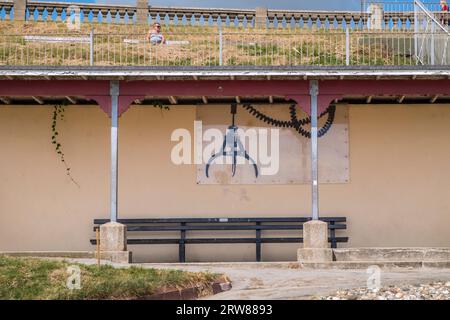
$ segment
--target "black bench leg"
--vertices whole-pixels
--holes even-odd
[[[331,248],[335,249],[336,247],[337,249],[337,243],[336,239],[335,230],[333,227],[332,229],[330,229],[331,246]],[[330,226],[334,226],[335,224],[335,222],[329,222]]]
[[[184,230],[182,230],[179,244],[179,262],[181,263],[185,263],[186,261],[185,243],[186,235],[186,231]],[[185,223],[181,223],[182,227],[183,226],[187,225]]]
[[[261,229],[256,229],[256,260],[257,262],[261,262]],[[262,224],[259,222],[257,222],[256,225],[259,226]]]

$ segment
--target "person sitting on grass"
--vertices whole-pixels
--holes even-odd
[[[166,40],[164,36],[161,32],[161,25],[158,23],[154,23],[152,29],[150,29],[146,37],[146,40],[150,42],[152,45],[161,44],[165,44],[166,42]]]

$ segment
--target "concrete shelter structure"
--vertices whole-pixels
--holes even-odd
[[[223,68],[79,67],[0,67],[0,140],[2,147],[0,194],[0,251],[93,251],[88,239],[93,238],[92,224],[93,218],[110,218],[113,222],[123,218],[192,217],[307,216],[315,220],[322,216],[346,216],[348,224],[349,247],[448,247],[450,218],[445,194],[449,184],[447,165],[449,159],[450,83],[450,68],[441,67],[355,67]],[[312,185],[272,186],[201,186],[194,183],[195,166],[174,166],[170,160],[170,131],[180,127],[192,128],[196,109],[205,104],[230,104],[237,99],[269,104],[293,102],[312,117]],[[349,105],[350,181],[344,184],[320,185],[317,178],[318,143],[315,118],[331,104]],[[191,245],[187,254],[189,261],[250,261],[254,259],[254,245]],[[63,135],[65,155],[80,185],[76,187],[66,178],[50,143],[51,106],[62,101],[69,101]],[[172,245],[128,247],[134,253],[135,261],[176,261],[176,251]],[[263,245],[263,260],[296,260],[298,244]],[[170,111],[162,113],[151,105],[155,99],[170,105]]]

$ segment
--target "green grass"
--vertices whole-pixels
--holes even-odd
[[[339,57],[335,54],[329,53],[323,53],[323,54],[316,58],[313,64],[318,65],[322,65],[327,66],[325,65],[334,66],[340,66],[345,64],[345,60]]]
[[[122,268],[117,268],[107,265],[98,266],[94,265],[91,266],[71,263],[64,261],[33,258],[19,258],[0,256],[0,300],[36,300],[99,299],[133,299],[148,296],[172,288],[185,288],[194,286],[199,288],[199,293],[203,295],[210,294],[210,283],[220,278],[218,274],[202,273],[192,273],[175,270],[168,270],[146,269],[138,267]],[[70,274],[66,268],[76,265],[81,269],[80,289],[69,289],[66,283]]]
[[[265,44],[259,44],[255,44],[242,45],[240,44],[236,47],[246,53],[247,55],[260,57],[261,56],[271,55],[279,53],[279,49],[277,45],[268,43],[264,45]]]

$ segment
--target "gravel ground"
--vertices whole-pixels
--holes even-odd
[[[450,282],[435,282],[430,284],[411,285],[403,286],[391,286],[377,290],[371,290],[366,288],[362,288],[337,291],[336,295],[317,297],[315,299],[322,300],[450,300]]]
[[[232,281],[232,290],[207,298],[217,300],[255,300],[259,299],[266,300],[307,300],[336,295],[337,291],[350,291],[367,286],[368,275],[366,270],[321,270],[282,268],[245,268],[240,263],[233,267],[222,267],[210,265],[201,266],[192,266],[188,264],[181,269],[193,271],[208,271],[226,274]],[[381,270],[381,286],[388,289],[392,286],[399,288],[413,287],[418,284],[439,283],[450,283],[450,269],[400,269]],[[153,265],[153,267],[162,268],[170,267],[170,265]],[[428,290],[428,294],[436,294],[437,288]],[[152,265],[143,265],[148,268]],[[411,295],[416,292],[412,290]],[[387,291],[386,296],[390,297]],[[421,291],[426,294],[426,290]]]

